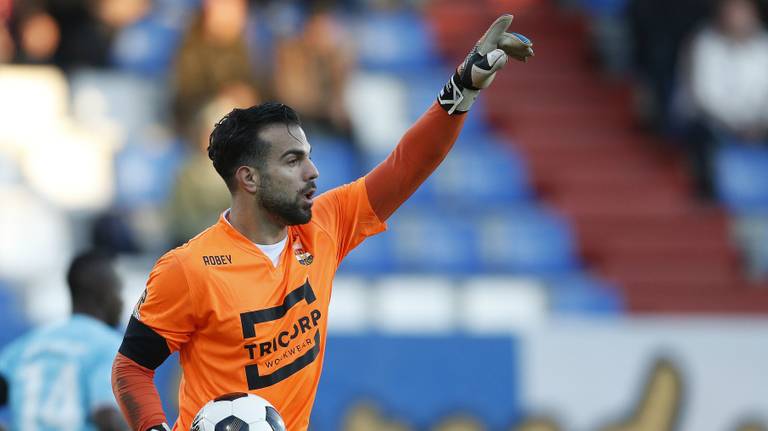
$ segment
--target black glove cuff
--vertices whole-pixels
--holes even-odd
[[[160,424],[159,424],[147,429],[147,430],[144,431],[170,431],[170,428],[168,424],[164,423]]]
[[[468,111],[458,111],[456,110],[459,104],[464,98],[463,94],[465,90],[463,86],[460,83],[460,77],[458,73],[455,73],[444,86],[438,95],[437,100],[441,107],[447,112],[452,115],[462,114]]]
[[[467,113],[480,92],[475,89],[465,87],[461,84],[460,75],[457,73],[454,74],[438,95],[437,100],[441,107],[450,115],[459,115]]]

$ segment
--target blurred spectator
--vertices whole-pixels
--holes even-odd
[[[321,134],[348,137],[350,133],[349,116],[344,104],[344,93],[353,65],[352,48],[350,38],[341,24],[328,9],[318,7],[307,18],[304,28],[299,34],[285,37],[277,41],[274,77],[276,96],[281,102],[293,107],[300,113],[304,127],[312,134]]]
[[[679,54],[686,40],[707,15],[708,3],[700,0],[629,0],[627,11],[632,43],[633,61],[639,80],[638,96],[640,114],[643,120],[661,131],[667,131],[670,105],[676,80]]]
[[[215,170],[208,156],[207,150],[210,134],[216,122],[232,108],[232,102],[226,98],[220,98],[208,104],[202,111],[194,123],[197,133],[196,145],[193,154],[185,161],[178,174],[169,205],[169,226],[172,244],[180,244],[186,242],[201,231],[216,222],[220,213],[230,205],[230,196],[225,184]]]
[[[204,0],[202,9],[183,37],[173,73],[175,89],[174,109],[177,126],[191,141],[196,141],[195,128],[191,124],[196,114],[210,101],[221,95],[225,95],[234,100],[236,106],[251,106],[258,101],[260,93],[256,87],[257,82],[245,36],[245,32],[248,16],[248,6],[245,0]]]
[[[17,63],[46,64],[54,62],[54,56],[59,48],[61,37],[60,27],[56,21],[48,12],[42,3],[34,2],[29,2],[15,11],[13,18],[12,33],[17,45],[13,50],[13,61]]]
[[[705,121],[712,127],[744,140],[751,141],[764,139],[768,130],[768,35],[762,25],[755,0],[724,0],[720,4],[715,24],[699,32],[693,41],[689,82],[695,104]]]
[[[129,215],[122,211],[113,209],[96,216],[91,225],[90,230],[91,243],[96,247],[117,254],[117,253],[132,254],[140,252],[141,248],[136,237],[136,233],[131,227],[130,219]]]
[[[12,3],[14,8],[0,6],[0,23],[4,9],[12,10],[9,33],[15,42],[13,61],[17,63],[30,64],[54,64],[67,71],[77,67],[107,67],[109,63],[109,55],[112,39],[117,30],[137,20],[147,13],[151,5],[150,0],[26,0]],[[0,27],[0,57],[2,54],[2,31]]]
[[[11,17],[12,5],[12,0],[0,0],[0,63],[9,62],[13,57],[14,48],[13,43],[9,29],[9,22]]]
[[[1,17],[0,20],[0,64],[9,62],[13,59],[15,51],[12,38],[6,22],[5,23]]]
[[[718,5],[713,22],[695,35],[690,52],[690,64],[683,84],[689,93],[694,118],[689,136],[689,145],[695,177],[700,193],[705,197],[712,197],[712,159],[714,150],[719,144],[732,143],[764,145],[768,142],[768,35],[760,19],[757,0],[721,0]]]

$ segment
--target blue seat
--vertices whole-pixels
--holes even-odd
[[[412,206],[403,208],[389,220],[390,234],[394,243],[394,258],[396,269],[405,272],[422,272],[448,274],[464,274],[477,272],[478,268],[476,232],[472,220],[456,215],[440,213],[434,209],[421,211]]]
[[[592,15],[607,16],[605,15],[616,16],[621,14],[626,10],[629,0],[579,0],[582,8]]]
[[[417,73],[409,72],[402,74],[399,77],[407,89],[406,107],[409,121],[415,121],[435,102],[439,92],[454,73],[453,66],[448,68],[442,67],[424,70]],[[486,115],[482,96],[475,103],[472,107],[471,114],[467,115],[462,130],[462,134],[488,133],[489,127],[486,120]]]
[[[523,161],[507,143],[501,142],[486,133],[462,133],[455,146],[437,169],[416,191],[409,199],[408,203],[421,204],[439,204],[445,207],[455,207],[464,208],[490,204],[494,206],[515,204],[528,201],[532,195],[527,170]],[[388,156],[388,152],[364,155],[367,170],[372,169]]]
[[[358,156],[351,143],[340,140],[319,137],[315,137],[310,140],[312,147],[311,157],[319,173],[319,177],[317,181],[318,191],[323,192],[355,180],[361,176],[361,172]]]
[[[717,152],[715,158],[715,186],[718,197],[730,211],[737,213],[763,212],[768,210],[768,149],[757,147],[749,147],[741,145],[723,145]]]
[[[201,6],[202,0],[155,0],[153,6],[157,10],[159,10],[166,14],[180,15],[181,18],[188,18],[188,16],[198,10]]]
[[[532,194],[528,180],[528,175],[522,160],[508,145],[497,143],[488,135],[476,135],[477,139],[473,144],[457,144],[435,173],[434,178],[437,197],[442,202],[448,202],[468,206],[510,204],[528,200]]]
[[[577,273],[569,275],[548,278],[544,281],[549,290],[551,307],[553,312],[563,314],[581,314],[607,316],[617,316],[623,314],[625,309],[624,299],[619,288],[585,273]]]
[[[355,36],[359,43],[359,61],[362,68],[371,71],[393,72],[431,68],[439,64],[433,38],[422,17],[415,13],[408,11],[397,11],[395,12],[380,12],[367,14],[361,17],[360,22],[365,24],[358,27]]]
[[[388,231],[368,238],[346,256],[339,267],[339,271],[343,273],[349,273],[369,275],[376,275],[390,273],[394,269],[393,244],[392,245],[393,237]]]
[[[162,123],[167,114],[164,109],[167,105],[167,92],[163,87],[163,83],[130,74],[107,71],[84,70],[73,72],[70,78],[70,86],[76,119],[89,127],[113,127],[117,125],[122,133],[121,138],[125,138],[140,131]],[[109,124],[93,123],[107,121]]]
[[[118,33],[112,46],[112,63],[120,70],[145,76],[162,77],[169,71],[179,43],[183,27],[174,25],[170,20],[158,13],[152,13],[140,20],[124,28]]]
[[[166,204],[175,181],[176,174],[182,163],[185,156],[183,145],[178,141],[161,139],[154,142],[148,136],[146,140],[136,139],[129,142],[115,157],[115,181],[116,187],[115,202],[119,208],[134,208],[146,205],[152,206]]]
[[[573,235],[566,222],[552,213],[537,207],[524,207],[516,209],[491,211],[486,214],[477,214],[481,257],[483,269],[490,272],[536,274],[564,274],[579,269],[580,263],[576,255]]]

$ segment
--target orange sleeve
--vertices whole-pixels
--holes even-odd
[[[144,431],[152,427],[166,422],[159,395],[153,381],[154,371],[143,367],[130,359],[118,353],[113,363],[112,376],[112,387],[119,406],[131,429],[135,431]]]
[[[434,171],[444,159],[452,147],[458,136],[463,125],[465,115],[449,115],[436,101],[419,120],[408,130],[392,153],[380,164],[365,176],[365,181],[370,204],[380,220],[384,221],[390,217],[399,206],[403,204]]]
[[[193,306],[194,302],[190,296],[190,291],[185,273],[179,258],[171,251],[159,259],[152,270],[148,280],[145,293],[134,311],[134,317],[144,324],[152,329],[165,339],[171,352],[179,350],[183,344],[188,341],[195,329],[195,314]]]

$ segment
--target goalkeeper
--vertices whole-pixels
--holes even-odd
[[[533,53],[531,43],[521,35],[506,32],[513,18],[506,14],[495,21],[439,93],[436,103],[411,127],[391,154],[378,166],[362,178],[314,198],[317,170],[309,157],[310,146],[293,109],[275,102],[229,112],[216,126],[210,137],[209,156],[231,192],[231,207],[223,212],[218,222],[182,246],[161,257],[150,274],[144,294],[136,306],[112,368],[112,389],[131,427],[139,431],[169,429],[153,379],[154,370],[173,352],[178,350],[183,373],[179,391],[180,414],[173,430],[189,430],[193,416],[209,400],[228,392],[252,392],[270,401],[281,413],[290,431],[306,431],[322,367],[332,280],[340,261],[367,237],[383,231],[390,216],[440,164],[458,136],[466,114],[482,89],[487,88],[510,57],[524,62]]]

